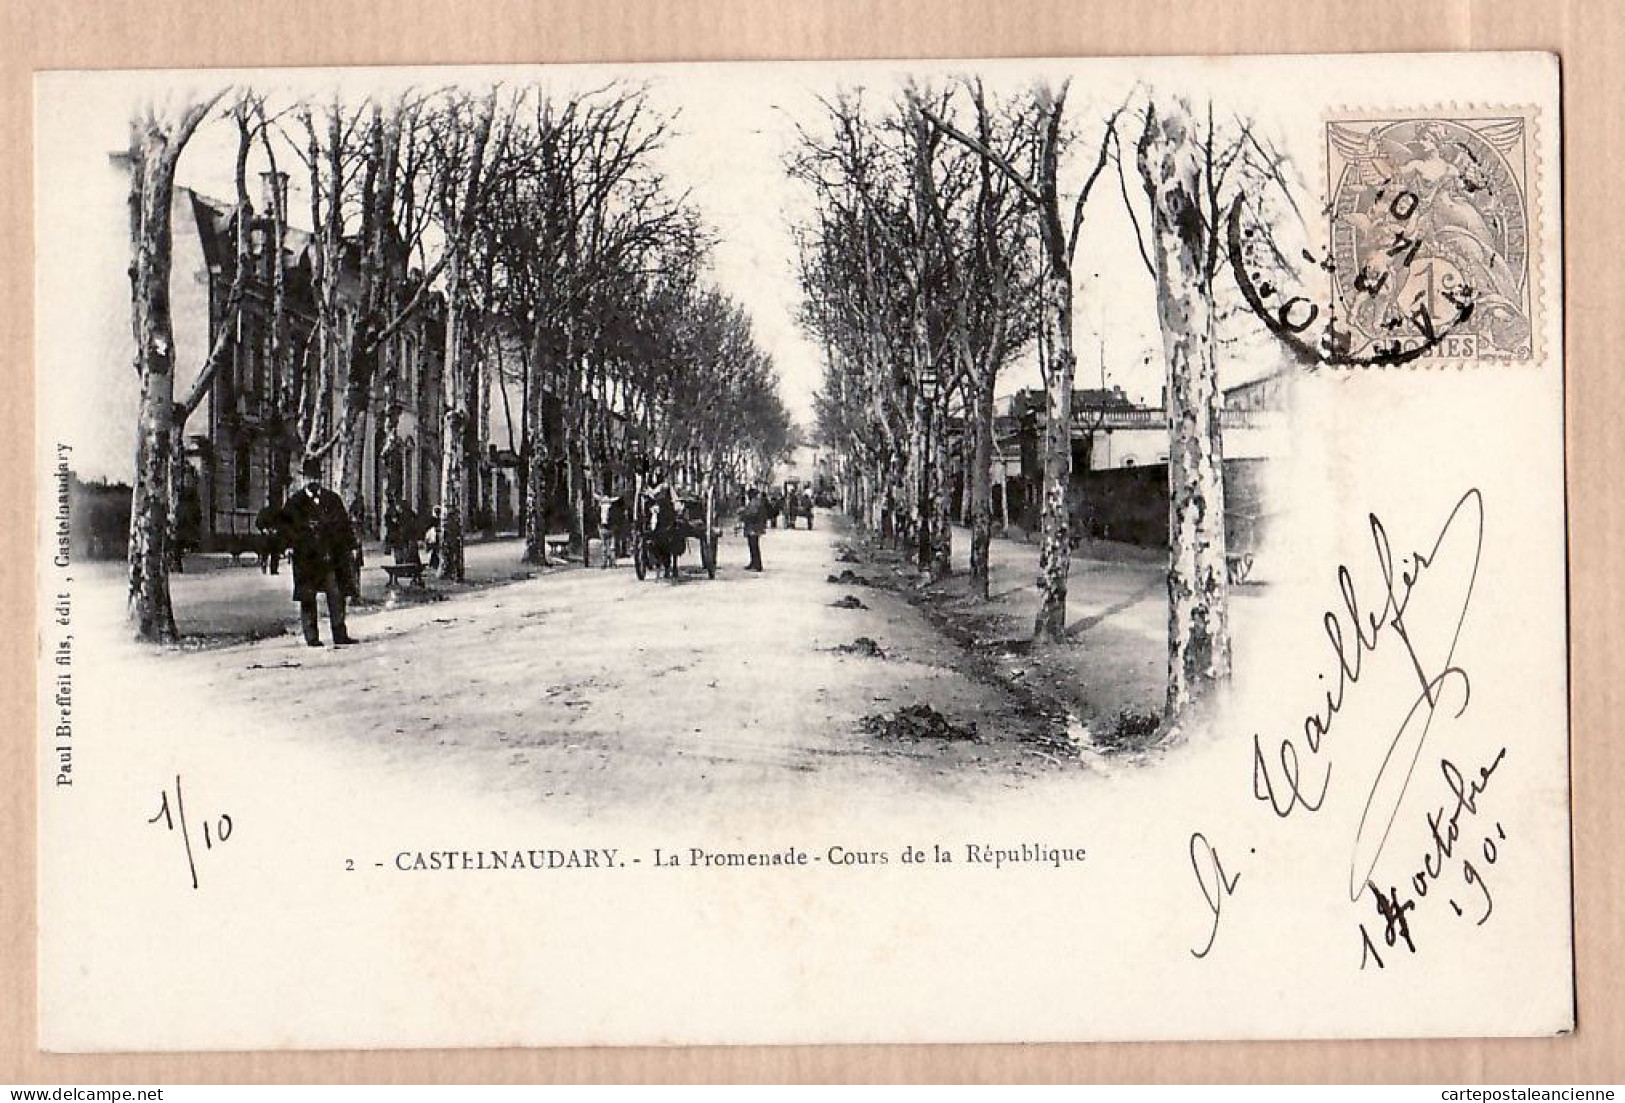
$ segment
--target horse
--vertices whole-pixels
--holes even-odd
[[[595,495],[598,531],[602,547],[602,568],[607,569],[615,567],[618,550],[625,545],[630,534],[631,520],[631,492],[624,492],[618,495]]]
[[[678,561],[686,549],[687,539],[693,534],[692,527],[684,513],[683,508],[668,488],[651,498],[652,523],[650,535],[646,546],[665,578],[674,579],[678,578]]]

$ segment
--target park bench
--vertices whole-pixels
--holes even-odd
[[[563,558],[567,556],[571,540],[570,534],[548,534],[544,538],[549,556],[553,558]]]

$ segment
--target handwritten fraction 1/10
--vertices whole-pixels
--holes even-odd
[[[177,773],[173,788],[173,797],[169,788],[161,790],[159,808],[146,822],[150,824],[162,824],[167,831],[179,833],[183,848],[192,888],[196,890],[200,886],[197,860],[199,856],[193,845],[192,834],[185,807],[181,777]],[[209,851],[224,843],[231,837],[234,825],[230,814],[222,813],[211,818],[205,818],[200,824],[203,851]]]

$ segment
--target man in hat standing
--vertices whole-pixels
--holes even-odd
[[[760,540],[765,531],[767,515],[766,503],[758,488],[752,486],[747,490],[746,501],[740,512],[740,522],[747,541],[750,558],[745,570],[761,573],[763,569],[760,547]]]
[[[300,603],[303,633],[307,646],[321,646],[317,605],[317,596],[325,593],[334,645],[355,643],[345,626],[346,595],[360,592],[355,567],[359,540],[341,497],[323,486],[321,460],[307,459],[302,467],[304,486],[289,496],[282,509],[281,535],[291,550],[294,582],[294,599]]]

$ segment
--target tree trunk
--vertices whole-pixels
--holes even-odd
[[[569,417],[566,422],[565,431],[563,472],[564,481],[563,496],[568,513],[564,520],[569,533],[578,533],[584,521],[578,524],[579,503],[580,499],[579,488],[581,480],[580,442],[574,424],[574,417]],[[568,548],[564,559],[568,562]]]
[[[1044,338],[1050,357],[1046,372],[1046,422],[1043,463],[1042,511],[1042,534],[1039,564],[1039,584],[1044,596],[1034,624],[1034,638],[1061,641],[1065,639],[1066,605],[1070,559],[1070,539],[1067,500],[1071,464],[1070,431],[1074,360],[1072,341],[1072,298],[1069,272],[1063,258],[1051,251],[1041,292]]]
[[[527,563],[543,565],[547,563],[545,540],[548,512],[547,489],[548,485],[547,470],[550,449],[545,422],[544,379],[551,362],[546,355],[545,330],[538,323],[532,334],[530,355],[525,363],[524,415],[527,450],[525,461],[524,549],[522,559]]]
[[[171,454],[167,469],[167,487],[168,505],[166,510],[168,531],[165,538],[165,557],[171,574],[184,573],[184,549],[180,525],[180,519],[185,480],[184,425],[184,407],[177,404],[169,432]]]
[[[967,415],[971,436],[971,474],[968,490],[971,526],[970,570],[972,592],[984,600],[988,599],[990,592],[990,550],[992,531],[991,491],[993,392],[992,379],[990,374],[977,382],[975,396]]]
[[[583,404],[583,425],[578,435],[580,450],[580,476],[576,506],[579,522],[578,528],[581,544],[582,565],[591,566],[590,541],[595,511],[593,497],[596,488],[597,474],[594,455],[589,407]]]
[[[365,445],[368,431],[370,398],[378,359],[378,348],[371,344],[364,325],[358,324],[351,337],[351,350],[345,370],[339,408],[338,438],[334,448],[339,494],[348,510],[361,498],[364,471]]]
[[[1225,512],[1220,413],[1222,403],[1215,358],[1211,239],[1202,217],[1203,155],[1186,108],[1160,118],[1152,110],[1138,149],[1139,168],[1152,206],[1152,247],[1157,279],[1157,299],[1168,373],[1170,534],[1168,687],[1165,716],[1172,725],[1215,684],[1229,679],[1231,663],[1225,554]]]
[[[381,109],[374,104],[365,167],[362,197],[362,237],[360,253],[360,309],[353,329],[340,394],[335,464],[340,497],[349,508],[362,497],[370,399],[379,356],[374,336],[383,322],[378,316],[385,266],[383,243],[389,239],[385,230],[393,204],[392,174],[387,171],[385,126]],[[342,252],[342,225],[337,218],[340,198],[339,112],[334,109],[332,167],[335,181],[330,197],[333,238]]]
[[[947,401],[945,397],[933,414],[935,426],[932,442],[933,454],[931,486],[930,485],[932,516],[929,537],[931,551],[930,570],[933,579],[940,580],[949,576],[952,570],[952,493],[951,464],[947,430]]]
[[[340,312],[339,291],[343,245],[343,226],[340,205],[343,177],[342,149],[343,143],[342,121],[336,105],[329,119],[326,155],[313,125],[308,122],[309,132],[310,207],[316,256],[313,266],[313,295],[316,307],[317,379],[306,395],[309,404],[304,449],[308,456],[331,444],[336,447],[337,441],[331,441],[335,391],[338,374]],[[325,184],[322,173],[323,157],[328,168]]]
[[[286,305],[286,266],[284,262],[286,227],[285,193],[279,185],[274,187],[266,215],[271,221],[268,274],[270,286],[270,318],[268,324],[268,357],[273,406],[272,423],[273,437],[269,455],[268,504],[280,505],[292,476],[292,452],[298,435],[298,399],[301,385],[300,372],[289,359],[289,330]],[[268,136],[262,129],[261,134],[273,179],[280,180],[275,155]]]
[[[480,432],[483,420],[481,376],[484,370],[483,352],[469,337],[469,322],[466,318],[464,344],[467,349],[463,374],[464,387],[462,452],[465,473],[463,522],[465,536],[481,526],[484,501],[483,486],[484,482],[483,443]]]
[[[965,428],[960,440],[959,459],[960,463],[959,480],[960,491],[958,496],[957,509],[959,523],[968,528],[974,523],[974,510],[972,487],[975,480],[974,467],[975,462],[974,439],[975,431],[971,423],[975,416],[975,400],[966,403],[964,412]]]
[[[932,550],[930,535],[930,522],[932,511],[929,476],[931,457],[930,422],[931,408],[917,374],[914,391],[907,463],[910,536],[913,540],[916,564],[923,570],[930,568]]]
[[[381,535],[387,536],[382,527],[384,518],[403,515],[405,508],[405,477],[403,447],[399,432],[401,399],[400,384],[403,373],[410,371],[410,367],[402,363],[394,344],[384,349],[383,386],[381,405],[382,422],[379,461],[383,485],[379,488],[381,503],[377,519]],[[416,534],[410,531],[399,534],[409,541],[415,539]]]
[[[481,365],[480,438],[482,454],[489,460],[492,442],[493,387],[502,388],[501,332],[486,319],[486,332]],[[497,489],[498,467],[493,463],[488,463],[481,482],[480,511],[486,536],[494,538],[497,530]],[[514,444],[510,430],[507,445],[512,448]],[[506,390],[500,390],[499,395],[506,400]]]
[[[450,228],[444,256],[446,317],[443,374],[444,418],[441,445],[440,557],[439,578],[461,582],[465,578],[464,535],[468,470],[464,467],[466,433],[469,419],[467,375],[467,312],[464,265],[478,207],[484,162],[496,104],[494,89],[476,120],[468,149],[461,201],[455,204],[448,189],[441,196],[445,224]]]
[[[137,638],[155,642],[170,642],[178,638],[169,585],[169,544],[172,534],[170,511],[174,434],[174,342],[169,298],[172,257],[171,214],[176,161],[198,119],[189,118],[172,131],[151,118],[137,125],[132,137],[133,167],[131,192],[132,264],[132,331],[140,390],[136,458],[128,548],[128,616]]]
[[[442,390],[444,405],[441,451],[439,550],[438,578],[461,582],[464,578],[463,502],[465,495],[464,434],[468,413],[465,405],[467,392],[464,384],[463,315],[461,279],[462,259],[453,245],[446,269],[446,309],[444,359],[442,371]]]

